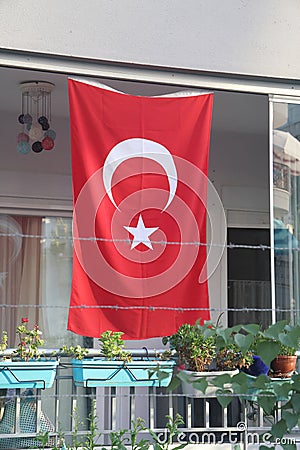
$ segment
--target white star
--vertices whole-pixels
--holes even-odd
[[[150,242],[149,236],[157,230],[159,229],[159,227],[147,228],[145,227],[141,214],[139,216],[137,227],[130,227],[124,226],[124,227],[128,232],[134,236],[131,247],[131,249],[135,249],[134,248],[141,243],[142,243],[150,249],[153,250],[151,240]]]

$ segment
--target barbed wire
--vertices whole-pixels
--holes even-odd
[[[269,245],[261,244],[256,245],[228,243],[227,244],[195,241],[179,241],[151,240],[151,244],[166,245],[172,245],[185,246],[185,245],[202,247],[214,247],[234,249],[249,249],[266,251],[264,250],[287,251],[300,251],[300,246],[281,246],[277,245],[273,246]],[[0,237],[5,237],[12,238],[17,237],[33,239],[38,239],[44,241],[55,241],[59,240],[64,241],[81,241],[104,242],[111,243],[118,242],[123,242],[129,244],[133,241],[129,239],[108,238],[100,237],[81,237],[58,235],[52,236],[37,234],[9,233],[0,233]]]
[[[126,310],[134,310],[138,309],[142,310],[159,311],[163,310],[184,312],[189,311],[199,311],[222,312],[272,312],[272,311],[285,313],[292,312],[300,312],[300,309],[280,308],[246,308],[248,307],[240,308],[225,308],[197,307],[173,307],[159,305],[159,306],[148,305],[150,306],[140,305],[123,306],[115,305],[88,305],[84,304],[76,305],[49,305],[27,304],[0,304],[0,309],[12,308],[19,309],[17,308],[56,309],[103,309]]]

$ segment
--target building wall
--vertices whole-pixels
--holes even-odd
[[[300,63],[297,57],[300,42],[299,23],[299,2],[295,0],[226,0],[150,0],[63,0],[42,1],[28,0],[15,0],[10,2],[1,2],[0,29],[0,44],[2,48],[8,48],[117,61],[209,71],[289,78],[299,78]]]

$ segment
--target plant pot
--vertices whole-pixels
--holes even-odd
[[[110,361],[99,358],[88,359],[88,357],[81,360],[72,359],[72,366],[73,378],[76,386],[90,387],[105,386],[157,386],[166,387],[170,383],[175,363],[174,361],[148,360],[138,360],[130,362],[118,361]]]
[[[253,358],[253,362],[248,368],[244,368],[241,370],[247,374],[252,376],[267,375],[269,371],[269,366],[268,366],[263,362],[259,356],[254,355]]]
[[[200,397],[215,396],[217,392],[220,388],[211,384],[210,380],[219,376],[227,374],[231,377],[239,373],[238,369],[235,370],[227,371],[196,372],[193,372],[185,370],[180,370],[181,377],[179,374],[182,384],[182,391],[184,395],[194,397]],[[208,385],[204,393],[196,387],[194,383],[205,379],[208,381]],[[230,383],[224,385],[224,389],[230,389]]]
[[[27,388],[38,388],[42,389],[49,388],[53,385],[55,379],[58,363],[57,359],[48,361],[43,360],[21,361],[9,361],[5,360],[0,362],[0,389]]]
[[[272,377],[279,378],[287,378],[291,376],[295,372],[297,360],[297,356],[278,355],[271,363]]]

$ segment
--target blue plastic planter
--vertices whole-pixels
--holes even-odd
[[[42,388],[40,389],[50,388],[53,384],[55,377],[58,364],[58,361],[54,360],[37,360],[33,361],[0,361],[0,389],[23,388]]]
[[[263,362],[259,356],[254,355],[253,358],[253,362],[247,369],[243,369],[243,371],[247,374],[252,376],[267,375],[269,371],[269,367]]]
[[[76,386],[90,387],[103,386],[168,386],[171,379],[175,362],[173,361],[147,360],[139,360],[130,362],[116,361],[109,361],[99,358],[78,360],[74,359],[72,361],[73,378]],[[160,379],[157,372],[156,372],[157,368],[164,378]],[[151,375],[152,370],[156,371]]]

